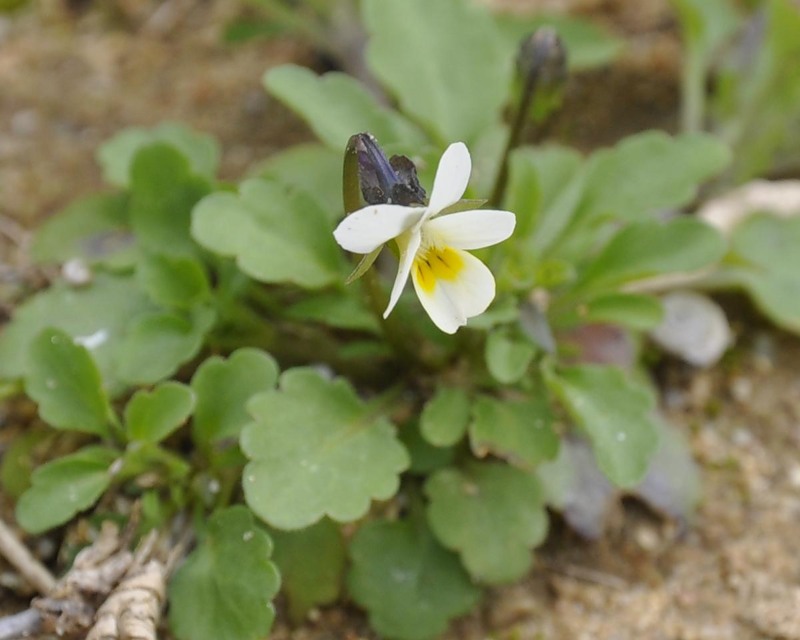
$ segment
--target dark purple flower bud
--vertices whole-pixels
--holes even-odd
[[[358,177],[362,195],[367,204],[397,204],[407,206],[415,204],[424,204],[426,200],[426,193],[419,183],[413,162],[408,157],[395,155],[388,160],[374,137],[368,133],[361,133],[352,137],[351,142],[358,158]]]

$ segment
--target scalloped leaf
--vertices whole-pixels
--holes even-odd
[[[27,531],[33,534],[37,534],[69,521],[78,513],[92,506],[110,485],[112,478],[110,468],[119,455],[117,451],[106,447],[91,446],[43,465],[34,471],[31,479],[32,485],[20,498],[16,507],[16,520]]]
[[[512,384],[519,381],[525,374],[536,352],[534,347],[529,341],[509,336],[504,330],[496,330],[489,333],[486,341],[484,354],[487,367],[491,375],[499,382],[503,384]]]
[[[109,427],[113,414],[97,366],[86,348],[74,342],[71,336],[58,329],[45,329],[33,341],[30,347],[30,358],[25,384],[26,393],[38,403],[40,416],[53,427],[90,433],[103,437],[109,435]]]
[[[170,581],[169,590],[170,609],[169,614],[171,630],[179,640],[256,640],[266,637],[274,619],[274,610],[270,601],[277,593],[280,583],[278,571],[270,559],[272,543],[268,535],[258,526],[249,510],[244,506],[236,505],[217,512],[210,519],[204,537]]]
[[[247,408],[256,420],[242,428],[241,448],[250,461],[242,474],[246,501],[257,515],[273,526],[284,529],[296,529],[310,525],[326,515],[340,522],[356,520],[366,513],[372,499],[389,499],[399,488],[399,473],[409,466],[409,456],[397,438],[394,427],[388,420],[362,403],[345,379],[327,380],[311,368],[298,368],[287,371],[281,376],[279,389],[258,394],[250,400]]]
[[[419,428],[422,435],[430,444],[439,447],[446,447],[451,446],[458,442],[465,434],[469,420],[471,403],[468,395],[462,388],[454,387],[440,386],[433,397],[426,403],[422,411]]]
[[[534,475],[501,463],[470,464],[466,469],[447,468],[436,473],[426,482],[425,492],[430,501],[427,512],[430,527],[440,542],[446,547],[459,552],[466,568],[474,579],[493,584],[513,581],[522,577],[530,568],[532,561],[531,549],[540,544],[546,536],[548,524],[541,488]]]
[[[151,391],[142,389],[136,392],[129,401],[124,410],[125,427],[131,440],[150,443],[158,443],[166,438],[183,424],[190,416],[195,404],[195,396],[191,388],[178,382],[170,381],[157,386]]]
[[[280,571],[283,591],[289,600],[289,616],[295,623],[299,623],[314,606],[334,603],[341,591],[346,559],[345,543],[339,526],[328,519],[322,519],[317,523],[301,530],[286,532],[273,529],[270,533],[275,545],[274,560]]]
[[[349,590],[354,600],[368,611],[371,626],[382,635],[403,640],[423,640],[437,636],[445,630],[450,619],[468,612],[477,602],[481,591],[472,583],[455,555],[441,547],[422,523],[373,521],[363,526],[355,535],[350,545],[351,567],[347,580]]]
[[[473,405],[473,419],[469,426],[469,436],[472,449],[476,456],[483,457],[492,454],[505,459],[518,466],[529,469],[542,461],[554,458],[558,453],[559,440],[552,428],[553,416],[546,395],[542,393],[536,397],[523,400],[502,400],[486,396],[478,397]]]
[[[645,383],[628,377],[619,369],[610,366],[583,365],[562,368],[546,377],[548,387],[563,403],[571,416],[590,438],[599,467],[615,485],[630,488],[643,478],[659,442],[659,427],[654,415],[655,400],[652,388]]]
[[[335,242],[326,215],[315,200],[308,195],[273,181],[252,179],[241,183],[238,194],[218,192],[206,197],[195,208],[192,221],[192,236],[204,247],[220,255],[234,257],[241,270],[259,281],[279,283],[286,282],[309,288],[319,288],[343,278],[344,265],[342,255]]]
[[[195,440],[202,443],[208,443],[227,438],[238,438],[242,427],[252,420],[245,407],[252,395],[274,388],[278,380],[279,368],[273,357],[264,351],[252,348],[243,348],[234,352],[226,359],[219,356],[213,356],[204,361],[196,371],[191,381],[191,385],[197,397],[197,402],[192,427]]]
[[[385,145],[399,143],[412,149],[424,143],[426,138],[417,127],[400,114],[378,103],[374,96],[356,79],[343,73],[332,72],[319,76],[305,67],[289,64],[270,69],[264,76],[263,81],[266,89],[303,118],[322,142],[340,152],[344,150],[350,137],[357,132],[368,131]]]

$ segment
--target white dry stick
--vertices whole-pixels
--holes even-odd
[[[157,628],[165,596],[165,567],[160,561],[150,560],[147,564],[130,572],[113,591],[97,612],[95,623],[85,640],[157,640]]]
[[[49,594],[54,588],[57,583],[51,574],[30,552],[19,540],[12,530],[0,518],[0,552],[38,592],[44,595]]]

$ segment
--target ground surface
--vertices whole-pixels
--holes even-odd
[[[494,591],[481,610],[454,625],[450,638],[502,638],[702,640],[800,639],[800,356],[800,339],[776,334],[750,317],[738,326],[739,343],[733,353],[712,372],[697,372],[673,364],[663,374],[663,404],[672,421],[689,436],[704,477],[704,500],[693,526],[685,533],[633,502],[621,507],[609,519],[607,535],[600,542],[586,543],[558,524],[530,577],[521,584]],[[168,10],[154,12],[150,2],[119,2],[120,12],[69,13],[61,2],[42,0],[40,11],[0,23],[0,213],[29,227],[76,197],[96,190],[102,182],[92,154],[99,143],[122,127],[177,119],[214,134],[223,144],[222,176],[237,179],[252,162],[284,146],[310,137],[301,124],[262,92],[259,79],[267,67],[287,61],[312,62],[309,48],[287,39],[231,47],[220,44],[220,26],[239,9],[234,1],[167,2]],[[589,14],[632,39],[628,54],[613,70],[596,71],[574,81],[559,132],[583,148],[610,143],[626,133],[649,127],[671,128],[675,123],[678,47],[666,1],[587,0],[535,2],[508,0],[496,3],[520,10],[535,4]],[[279,623],[274,638],[369,638],[364,618],[347,608],[335,608],[320,612],[305,628],[291,630]],[[10,592],[0,586],[0,602],[11,603]],[[8,569],[0,562],[0,574],[8,576]]]

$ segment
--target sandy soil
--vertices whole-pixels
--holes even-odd
[[[709,372],[696,372],[675,363],[662,368],[664,406],[672,421],[688,434],[703,474],[705,500],[692,527],[685,533],[633,501],[624,503],[609,519],[607,535],[600,542],[586,543],[557,522],[532,574],[521,584],[493,591],[481,609],[453,626],[450,638],[719,640],[800,639],[800,370],[800,340],[773,332],[748,315],[738,328],[739,344],[722,365]],[[304,126],[261,91],[260,78],[267,67],[287,61],[311,62],[314,56],[302,44],[285,39],[229,47],[220,43],[220,26],[238,10],[235,1],[168,1],[171,11],[155,11],[156,3],[120,2],[120,12],[72,11],[60,2],[42,0],[40,11],[0,22],[0,213],[29,227],[74,198],[100,188],[102,178],[92,156],[98,144],[122,127],[178,119],[217,136],[223,147],[222,176],[238,178],[251,163],[284,146],[310,137]],[[590,14],[632,39],[628,55],[612,69],[596,71],[574,80],[570,92],[559,132],[585,149],[645,127],[674,127],[677,92],[678,47],[666,1],[551,0],[547,6]],[[363,616],[344,606],[317,612],[305,627],[292,630],[279,622],[274,638],[370,638]],[[538,3],[505,0],[516,9]],[[0,585],[0,602],[9,594]]]

